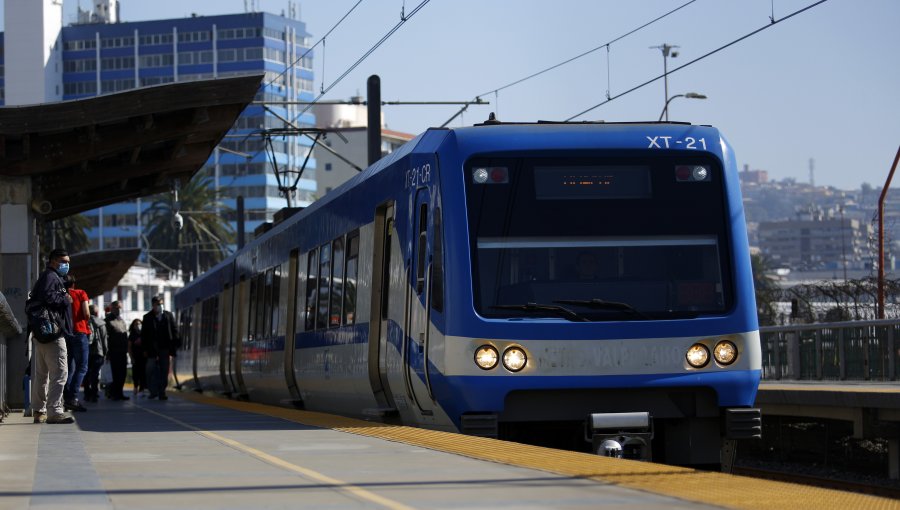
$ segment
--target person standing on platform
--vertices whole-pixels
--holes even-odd
[[[65,335],[73,333],[72,316],[72,298],[66,291],[63,280],[69,270],[70,260],[68,253],[61,249],[55,249],[50,252],[48,265],[36,281],[32,290],[30,299],[46,308],[57,321],[60,328],[59,339],[45,343],[39,342],[35,336],[33,347],[32,407],[35,423],[54,423],[65,424],[74,422],[74,418],[64,410],[63,392],[68,376],[67,353]]]
[[[133,394],[135,398],[148,388],[147,384],[146,369],[147,357],[144,355],[141,334],[142,321],[138,319],[134,319],[129,328],[128,342],[130,355],[132,362],[132,378],[134,387]]]
[[[91,325],[93,330],[90,340],[88,371],[85,381],[85,400],[89,402],[97,402],[99,397],[99,377],[101,368],[103,364],[107,350],[107,333],[105,321],[100,319],[96,305],[91,304],[89,307]]]
[[[158,296],[154,296],[151,301],[152,310],[144,315],[141,331],[143,350],[147,357],[147,375],[150,393],[149,398],[167,399],[166,392],[170,363],[170,358],[178,344],[177,326],[174,317],[171,312],[163,310],[163,300]]]
[[[108,398],[112,400],[130,400],[123,392],[123,388],[127,373],[128,343],[128,327],[125,321],[121,316],[121,309],[119,301],[113,301],[110,306],[110,312],[106,317],[106,323],[108,346],[107,358],[110,363],[113,381],[109,386]]]
[[[88,411],[78,400],[78,394],[88,370],[90,327],[88,323],[90,319],[88,304],[88,296],[86,292],[76,287],[76,279],[74,274],[70,272],[66,277],[65,286],[72,299],[73,334],[66,336],[66,341],[68,360],[68,377],[64,391],[64,406],[66,410],[80,412]]]

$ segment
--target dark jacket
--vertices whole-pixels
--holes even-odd
[[[74,330],[73,323],[72,306],[67,297],[67,293],[62,279],[55,270],[48,266],[40,275],[33,288],[31,294],[32,299],[42,302],[53,315],[58,318],[59,325],[63,334],[72,335]]]
[[[106,319],[106,325],[108,344],[108,354],[115,353],[127,353],[128,349],[128,327],[121,315],[122,314],[107,314]]]
[[[143,350],[149,358],[154,358],[162,354],[175,354],[178,336],[177,331],[177,326],[173,314],[168,311],[163,311],[159,317],[151,311],[144,315],[142,320],[141,335]]]

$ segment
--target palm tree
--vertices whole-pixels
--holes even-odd
[[[152,262],[159,266],[182,269],[185,281],[189,280],[188,274],[206,270],[228,256],[230,252],[228,245],[234,243],[234,233],[224,214],[230,212],[230,208],[224,206],[216,190],[209,186],[210,178],[197,178],[190,181],[179,191],[177,205],[174,194],[168,193],[157,196],[145,214],[148,218],[146,227]],[[179,229],[174,225],[175,214],[180,212],[183,218],[183,228]]]
[[[91,246],[86,232],[91,226],[88,218],[80,214],[75,214],[51,221],[43,222],[40,226],[41,254],[45,259],[53,248],[62,248],[72,254],[87,250]]]

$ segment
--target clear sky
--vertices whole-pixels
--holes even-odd
[[[708,95],[706,100],[677,98],[670,105],[670,119],[718,126],[735,148],[739,164],[768,171],[772,179],[791,177],[808,182],[810,157],[815,160],[815,183],[854,189],[864,182],[882,186],[900,142],[900,0],[830,0],[669,76],[669,95],[694,91]],[[605,43],[687,2],[683,0],[432,0],[323,99],[346,99],[358,93],[364,95],[368,75],[381,75],[383,100],[442,101],[471,99]],[[668,60],[670,70],[769,23],[773,9],[776,20],[815,2],[810,0],[698,0],[674,14],[611,45],[608,63],[605,49],[503,91],[484,95],[492,105],[473,107],[453,126],[484,121],[491,110],[507,121],[563,120],[615,95],[662,74],[662,53],[649,47],[664,43],[680,45],[678,58]],[[316,91],[324,78],[326,88],[399,21],[402,6],[408,14],[421,0],[365,0],[327,39],[324,54],[324,73],[321,46],[315,52]],[[244,12],[244,0],[120,0],[123,21]],[[660,80],[579,117],[584,120],[629,121],[657,120],[664,104],[663,84]],[[384,111],[388,128],[413,133],[444,123],[457,109],[449,106],[386,106]],[[299,1],[300,17],[316,42],[357,0]],[[279,14],[287,8],[288,0],[260,0],[261,10]],[[65,0],[65,24],[73,21],[77,0]]]

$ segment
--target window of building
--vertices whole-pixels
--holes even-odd
[[[96,59],[79,59],[66,61],[63,63],[64,72],[89,72],[96,71]]]
[[[331,171],[332,169],[332,163],[325,163],[325,170],[327,171]]]
[[[70,82],[64,84],[64,95],[95,95],[97,92],[96,81],[86,81],[82,82]]]
[[[165,53],[167,54],[160,54],[144,55],[140,56],[140,64],[141,68],[169,67],[173,65],[174,61],[174,56],[171,54]]]
[[[66,41],[64,44],[64,51],[74,51],[92,49],[96,48],[96,39],[87,39],[85,40],[78,40]]]

